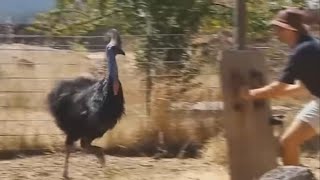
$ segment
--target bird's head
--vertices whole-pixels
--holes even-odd
[[[119,32],[115,29],[111,29],[105,34],[104,39],[106,41],[107,45],[107,49],[110,50],[114,51],[115,56],[116,55],[118,54],[125,55],[125,53],[122,49],[122,45],[121,38]]]

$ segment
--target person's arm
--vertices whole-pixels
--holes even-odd
[[[302,82],[298,80],[297,82],[296,80],[296,84],[292,85],[288,85],[288,86],[285,91],[286,91],[285,95],[291,96],[296,95],[310,95],[309,91],[306,89]]]
[[[246,92],[245,91],[241,92],[242,96],[246,99],[260,99],[273,98],[285,95],[290,95],[295,94],[295,93],[300,91],[303,87],[301,83],[295,83],[295,80],[297,80],[299,75],[300,71],[301,62],[305,59],[307,54],[308,54],[305,49],[307,48],[300,48],[294,52],[289,56],[289,60],[287,65],[284,69],[281,76],[280,76],[279,80],[275,81],[270,84],[260,88],[254,89],[252,89]]]
[[[300,92],[302,92],[304,86],[299,82],[295,84],[288,84],[277,81],[274,82],[261,88],[253,89],[250,90],[246,93],[242,93],[242,97],[243,97],[246,99],[262,99],[273,98],[286,95],[291,95],[296,94]]]

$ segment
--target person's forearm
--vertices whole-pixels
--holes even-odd
[[[271,98],[275,96],[275,93],[270,85],[260,88],[256,89],[253,89],[249,91],[249,95],[250,95],[252,99],[262,99]]]
[[[283,91],[283,95],[295,95],[297,94],[306,92],[304,88],[302,88],[304,87],[298,84],[293,84],[295,85],[288,85],[288,87]]]
[[[258,99],[273,98],[280,96],[287,95],[291,95],[301,91],[303,89],[300,83],[299,84],[289,85],[285,85],[281,83],[275,82],[271,84],[261,88],[253,89],[249,91],[249,95],[254,99]]]

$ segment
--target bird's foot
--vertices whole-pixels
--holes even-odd
[[[91,145],[91,142],[93,141],[88,141],[90,140],[83,138],[85,139],[81,139],[80,143],[82,148],[83,148],[84,151],[88,153],[93,154],[97,157],[98,161],[101,166],[101,167],[105,167],[105,158],[103,150],[101,147]]]
[[[69,180],[70,179],[68,175],[68,171],[66,170],[64,170],[63,175],[63,179],[65,180]]]

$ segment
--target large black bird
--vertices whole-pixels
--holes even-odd
[[[95,154],[103,167],[105,164],[105,160],[102,148],[91,145],[92,141],[97,138],[102,137],[106,131],[112,129],[117,123],[125,112],[123,92],[121,84],[118,75],[118,69],[116,59],[116,55],[119,54],[126,55],[122,49],[120,36],[117,30],[113,29],[107,32],[108,42],[109,42],[106,46],[106,58],[108,65],[108,70],[106,76],[100,80],[96,80],[92,78],[84,77],[78,77],[72,80],[63,80],[57,83],[53,89],[48,95],[48,102],[50,112],[54,118],[57,125],[66,135],[65,145],[66,147],[66,155],[63,176],[67,178],[68,176],[68,164],[69,156],[75,142],[80,139],[80,146],[89,153]]]

